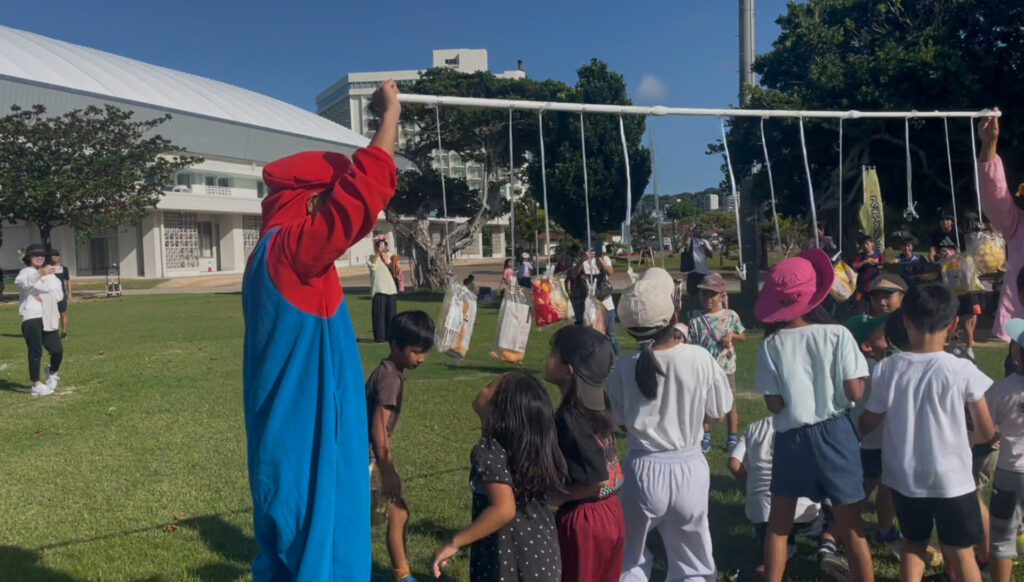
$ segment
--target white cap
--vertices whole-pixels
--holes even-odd
[[[672,320],[675,314],[675,307],[673,299],[675,288],[675,283],[670,274],[662,268],[651,268],[630,288],[624,292],[617,307],[619,317],[624,326],[629,330],[642,329],[654,332],[665,328]]]

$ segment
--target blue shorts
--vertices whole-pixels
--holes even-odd
[[[813,425],[806,426],[775,434],[773,470],[770,490],[773,495],[789,498],[806,497],[818,502],[827,497],[835,506],[855,503],[865,499],[859,441],[849,414],[841,414]]]

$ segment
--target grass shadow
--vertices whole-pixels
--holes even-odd
[[[254,559],[258,552],[257,544],[253,538],[245,534],[237,527],[217,515],[207,515],[186,519],[180,522],[182,526],[195,530],[201,539],[211,551],[216,553],[231,561],[245,564],[250,562]],[[220,566],[218,563],[211,566]]]
[[[19,393],[24,393],[26,394],[30,392],[30,387],[26,385],[12,382],[6,379],[0,378],[0,391],[5,391]]]
[[[463,364],[451,362],[445,362],[444,366],[449,369],[454,370],[468,370],[484,372],[488,373],[501,374],[516,370],[524,370],[530,372],[536,372],[538,371],[515,364],[493,365],[485,365]]]
[[[7,580],[17,580],[27,582],[77,582],[77,578],[41,565],[41,553],[14,546],[0,546],[0,579]]]
[[[192,575],[202,582],[225,582],[239,580],[249,569],[234,564],[225,562],[226,563],[213,563],[204,565],[191,571]]]
[[[23,334],[21,334],[2,333],[4,334],[0,334],[0,337],[19,338],[23,338]]]

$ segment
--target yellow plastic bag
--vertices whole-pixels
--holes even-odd
[[[957,255],[940,260],[942,280],[945,285],[953,290],[957,295],[982,290],[982,286],[977,276],[973,258],[968,255]]]
[[[834,265],[835,277],[831,290],[831,294],[836,301],[842,302],[846,301],[854,294],[856,287],[857,273],[847,264],[841,260]]]

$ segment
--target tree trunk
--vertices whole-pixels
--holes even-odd
[[[40,239],[43,245],[48,249],[52,248],[51,245],[51,226],[47,224],[39,224],[38,227],[40,235]]]

